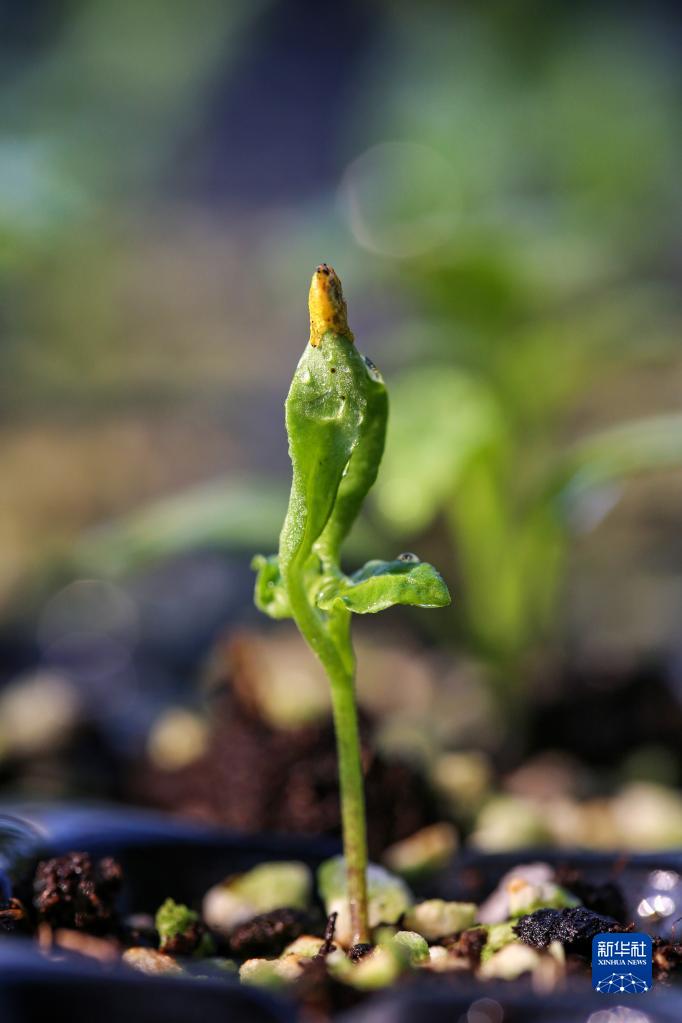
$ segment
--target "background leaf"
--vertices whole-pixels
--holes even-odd
[[[502,421],[495,399],[485,386],[469,375],[449,366],[428,366],[409,371],[391,383],[391,411],[385,455],[375,489],[376,502],[383,516],[399,534],[415,533],[429,524],[435,515],[448,504],[463,469],[475,453],[488,446],[503,443]]]
[[[132,514],[90,531],[73,550],[74,561],[88,570],[112,576],[123,574],[148,562],[203,548],[215,548],[251,551],[260,547],[274,547],[287,501],[287,490],[284,484],[253,478],[244,478],[226,481],[220,480],[153,503]]]
[[[582,440],[567,453],[549,487],[558,487],[571,498],[590,489],[640,473],[682,465],[682,414],[668,414],[648,417],[619,424]]]

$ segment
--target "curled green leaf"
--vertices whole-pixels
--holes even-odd
[[[407,605],[430,608],[447,606],[451,601],[448,589],[440,574],[431,564],[416,560],[414,555],[406,555],[392,561],[372,560],[352,576],[333,580],[320,591],[317,600],[318,608],[329,611],[339,604],[355,614],[375,613],[396,605]]]

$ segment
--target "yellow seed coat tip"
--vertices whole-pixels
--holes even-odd
[[[325,333],[330,330],[343,335],[353,342],[354,337],[348,326],[346,304],[343,297],[341,282],[333,268],[324,263],[318,266],[313,274],[309,295],[310,329],[310,342],[313,347],[317,347]]]

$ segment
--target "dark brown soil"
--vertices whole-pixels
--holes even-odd
[[[253,957],[275,957],[281,954],[285,947],[304,933],[315,933],[308,913],[292,908],[282,908],[258,915],[238,926],[231,935],[229,944],[231,953],[245,959]]]
[[[338,779],[334,732],[331,720],[294,730],[276,730],[232,691],[224,696],[216,710],[212,735],[207,753],[184,770],[164,771],[147,762],[136,772],[133,783],[136,798],[148,804],[247,832],[277,832],[340,835]],[[375,858],[390,844],[439,819],[435,799],[425,780],[407,763],[385,759],[372,750],[372,723],[364,716],[361,723],[366,790],[369,852]]]
[[[357,963],[372,951],[374,947],[371,943],[358,943],[350,947],[348,952],[348,956],[351,960],[353,962]]]
[[[682,772],[682,745],[678,740],[682,729],[682,703],[677,696],[678,682],[676,662],[652,660],[633,664],[610,661],[593,661],[578,665],[569,659],[550,677],[539,680],[535,702],[531,705],[526,756],[548,749],[548,736],[552,749],[565,751],[591,767],[605,767],[609,769],[622,762],[624,754],[645,746],[661,747],[668,752],[678,771]]]
[[[72,852],[66,855],[40,862],[36,870],[33,886],[33,904],[39,920],[55,928],[67,928],[102,933],[111,928],[115,918],[114,902],[122,883],[122,871],[120,865],[110,857],[95,862],[84,852]]]
[[[44,924],[59,928],[50,935],[53,952],[75,954],[98,960],[108,969],[126,945],[139,945],[138,928],[146,938],[157,938],[151,916],[129,919],[123,929],[112,910],[111,898],[122,881],[120,866],[112,859],[94,861],[79,851],[39,863],[34,876],[35,908]],[[325,922],[297,909],[282,908],[254,917],[237,928],[219,951],[243,959],[258,955],[270,958],[281,953],[285,946],[303,933],[320,935],[320,953],[301,963],[304,972],[287,993],[297,1001],[306,1020],[323,1022],[365,1000],[368,994],[336,980],[326,971],[325,956],[333,947],[336,913]],[[542,909],[519,919],[515,928],[522,941],[542,949],[555,940],[561,941],[567,953],[567,975],[586,979],[592,937],[598,932],[633,930],[584,907],[560,910]],[[471,996],[472,971],[476,971],[486,931],[480,926],[442,940],[452,956],[463,960],[470,969],[429,976],[426,982],[432,988],[460,988]],[[666,982],[682,963],[682,945],[654,938],[654,975],[658,981]],[[164,946],[162,950],[182,957],[196,951],[197,941],[205,938],[206,930],[202,922],[190,925],[176,947]],[[0,933],[5,923],[10,934],[15,923],[26,923],[22,905],[15,898],[0,904]],[[425,981],[415,970],[397,979],[398,998]],[[350,949],[347,956],[357,964],[373,947],[363,943]],[[198,968],[203,976],[222,976],[220,964],[202,961]],[[506,983],[507,991],[530,991],[528,976]],[[71,922],[78,930],[63,927],[65,921]],[[486,984],[480,986],[481,997],[486,997]],[[92,937],[93,930],[98,930],[102,937]],[[581,879],[577,870],[573,881]],[[120,942],[125,930],[128,938]]]
[[[474,928],[448,938],[443,939],[443,943],[450,953],[459,959],[465,960],[472,971],[476,969],[480,962],[482,950],[487,940],[487,932],[480,928]]]
[[[520,917],[513,929],[521,941],[538,949],[544,949],[554,941],[560,941],[568,952],[590,957],[592,940],[596,934],[623,930],[622,926],[616,920],[601,915],[582,907],[575,907],[560,910],[552,909],[540,909],[533,913]]]

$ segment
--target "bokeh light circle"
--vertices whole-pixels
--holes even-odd
[[[439,247],[452,235],[456,221],[457,202],[455,173],[449,162],[436,150],[423,144],[396,141],[381,143],[371,147],[353,161],[346,170],[340,188],[341,203],[353,235],[358,244],[372,253],[398,259],[404,259],[419,256]]]
[[[96,579],[78,579],[63,587],[48,600],[42,612],[38,625],[38,641],[44,648],[62,642],[77,633],[130,639],[136,635],[138,628],[138,611],[135,603],[122,587],[106,580]]]
[[[503,1023],[504,1015],[504,1011],[500,1003],[493,999],[487,998],[483,998],[477,1000],[471,1004],[466,1017],[466,1023]]]

